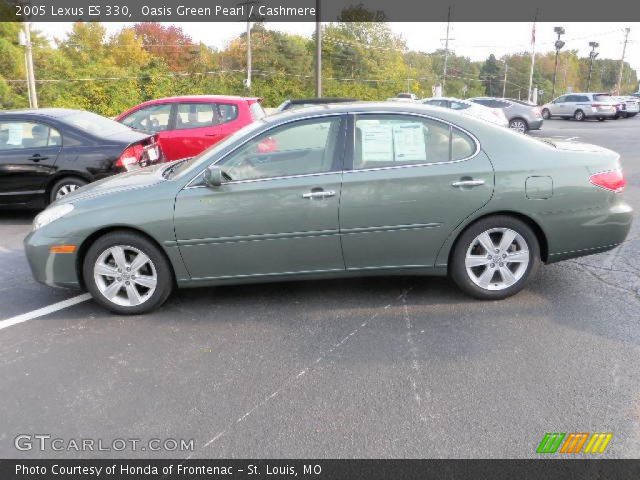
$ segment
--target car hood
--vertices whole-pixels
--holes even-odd
[[[146,188],[164,182],[165,180],[162,175],[162,170],[168,165],[165,163],[144,168],[140,168],[127,172],[115,175],[89,184],[66,195],[54,204],[70,203],[100,196],[131,190]]]

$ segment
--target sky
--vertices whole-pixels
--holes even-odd
[[[599,43],[600,58],[620,59],[623,47],[625,26],[631,29],[625,58],[640,75],[640,22],[564,23],[545,23],[536,24],[536,51],[541,52],[553,50],[556,38],[554,26],[563,26],[566,32],[562,39],[566,42],[564,49],[577,49],[580,56],[588,56],[590,40]],[[485,60],[491,52],[498,57],[504,54],[530,50],[532,23],[516,22],[452,22],[450,32],[450,47],[456,54],[469,57],[473,60]],[[446,23],[390,23],[391,30],[402,35],[411,50],[430,52],[443,47],[446,34]],[[230,40],[246,29],[246,23],[177,22],[173,24],[183,28],[195,41],[220,48],[225,46]],[[267,28],[301,35],[310,36],[316,27],[312,22],[268,23]],[[33,28],[42,31],[51,39],[64,37],[72,28],[72,23],[36,23]],[[125,23],[105,23],[108,32],[112,33],[123,27]]]

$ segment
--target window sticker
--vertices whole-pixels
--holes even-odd
[[[391,124],[387,123],[371,124],[359,124],[362,136],[362,162],[371,162],[380,161],[387,162],[394,159],[393,148],[393,129]]]
[[[21,146],[23,143],[23,137],[24,129],[23,124],[14,123],[8,125],[9,136],[6,144],[8,145]]]
[[[393,125],[393,134],[394,150],[395,154],[394,161],[404,162],[413,161],[426,161],[426,150],[425,133],[422,124],[418,122],[405,122]]]

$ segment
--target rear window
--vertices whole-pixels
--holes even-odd
[[[611,95],[609,94],[594,94],[593,97],[594,101],[613,101],[613,99]]]
[[[259,102],[255,102],[250,105],[250,110],[251,116],[254,121],[260,120],[266,116],[266,114]]]
[[[93,135],[100,136],[107,136],[123,132],[128,132],[132,130],[130,128],[120,123],[115,121],[90,112],[78,112],[64,116],[60,120],[78,129]]]

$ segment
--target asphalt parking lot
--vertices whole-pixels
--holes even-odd
[[[303,282],[177,291],[162,309],[147,316],[121,317],[110,314],[89,300],[0,330],[0,407],[3,427],[0,431],[0,458],[115,458],[119,457],[274,458],[535,457],[535,449],[546,432],[613,432],[605,457],[639,457],[640,447],[640,222],[636,222],[626,243],[614,251],[544,267],[532,284],[517,296],[498,302],[481,302],[465,297],[446,279],[406,277]],[[34,213],[2,212],[0,216],[0,321],[79,295],[42,286],[32,280],[21,245]],[[620,152],[628,184],[625,198],[640,212],[640,116],[606,123],[549,120],[535,136],[570,138],[607,147]],[[194,439],[194,452],[143,451],[97,452],[15,450],[14,439],[18,434],[46,434],[65,439],[101,439],[110,445],[113,439]]]

